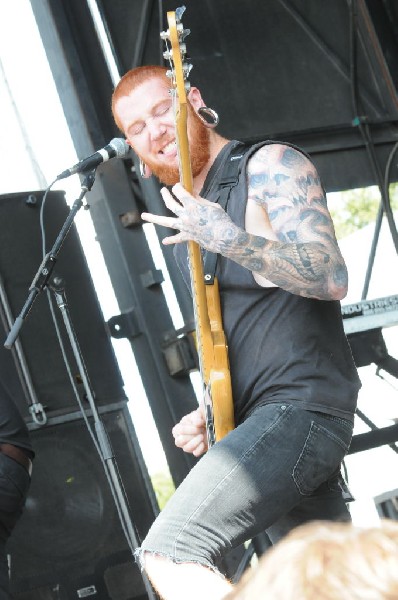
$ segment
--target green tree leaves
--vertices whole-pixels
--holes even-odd
[[[334,222],[337,238],[340,239],[367,225],[368,224],[375,221],[381,200],[380,193],[376,186],[366,188],[362,188],[341,192],[339,200],[330,203],[329,209]],[[398,183],[390,185],[390,199],[393,212],[398,209]]]

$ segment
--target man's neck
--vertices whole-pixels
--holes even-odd
[[[231,141],[223,137],[214,131],[210,131],[210,157],[204,168],[202,170],[194,179],[193,184],[195,194],[199,194],[199,193],[203,186],[207,175],[214,161],[223,147]]]

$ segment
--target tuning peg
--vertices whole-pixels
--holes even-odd
[[[176,8],[175,13],[177,22],[178,21],[180,21],[182,16],[186,9],[186,8],[183,4],[183,6]]]
[[[193,66],[191,63],[183,63],[182,68],[183,66],[183,71],[185,78],[188,78],[189,75],[191,70],[192,70]]]
[[[169,30],[165,31],[160,32],[160,38],[165,41],[169,39]]]
[[[171,70],[167,70],[166,73],[166,77],[168,77],[170,79],[174,78],[173,77],[173,71]]]
[[[181,39],[183,40],[188,36],[190,35],[191,31],[190,29],[183,29],[180,35]]]
[[[163,58],[167,61],[169,61],[172,57],[172,52],[169,50],[165,50],[167,51],[163,52]]]

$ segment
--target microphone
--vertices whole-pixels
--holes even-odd
[[[82,173],[94,169],[100,164],[109,160],[115,157],[122,157],[126,156],[130,148],[126,141],[122,138],[113,138],[108,144],[90,156],[82,160],[70,168],[65,170],[59,175],[58,175],[56,180],[66,178],[77,173]]]

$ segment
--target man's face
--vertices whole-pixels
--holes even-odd
[[[115,108],[127,140],[137,154],[160,180],[167,185],[172,185],[178,182],[180,178],[179,173],[175,128],[172,101],[167,83],[159,78],[152,78],[135,88],[128,96],[121,97],[117,102]],[[192,107],[188,104],[188,136],[190,144],[191,164],[194,177],[199,174],[209,159],[209,138],[208,131],[193,111]]]

